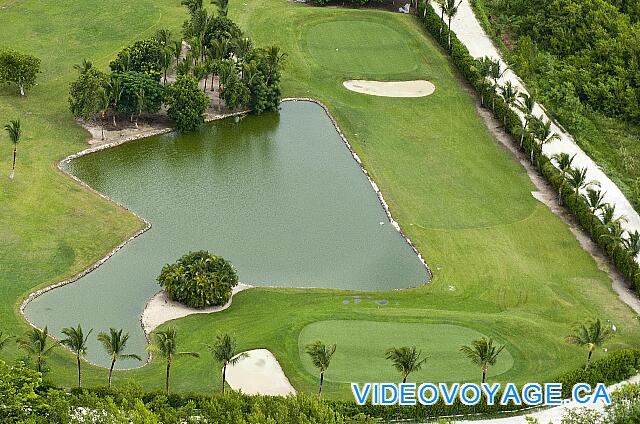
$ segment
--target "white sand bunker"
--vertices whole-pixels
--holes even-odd
[[[435,87],[431,82],[424,80],[402,81],[378,81],[356,80],[350,80],[343,82],[344,87],[355,92],[377,96],[390,97],[421,97],[430,95],[435,91]]]
[[[252,287],[252,286],[240,283],[232,289],[232,297],[225,305],[200,309],[190,308],[178,302],[173,301],[169,299],[164,291],[161,291],[152,297],[146,305],[141,317],[142,326],[146,334],[150,334],[155,328],[164,323],[171,320],[181,318],[193,314],[202,314],[218,312],[227,309],[231,304],[234,294]]]
[[[227,367],[226,378],[228,385],[235,390],[241,390],[244,394],[254,395],[258,394],[263,395],[281,395],[296,394],[295,390],[285,375],[277,360],[269,350],[263,349],[255,349],[246,352],[248,356],[239,360],[238,364]]]

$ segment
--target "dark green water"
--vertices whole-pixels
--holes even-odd
[[[70,171],[94,188],[126,206],[151,222],[152,228],[116,254],[100,267],[75,283],[50,291],[31,302],[25,311],[29,320],[40,327],[48,325],[51,333],[59,336],[61,328],[81,324],[84,329],[106,330],[110,327],[123,328],[130,333],[129,351],[143,355],[146,342],[139,321],[145,302],[160,289],[155,279],[165,263],[172,262],[189,250],[207,249],[230,260],[237,269],[240,281],[259,286],[335,288],[361,290],[383,290],[416,286],[427,281],[426,269],[398,232],[391,226],[375,193],[321,107],[309,102],[284,102],[278,114],[232,118],[206,125],[198,132],[186,135],[168,134],[129,143],[82,157],[71,162]],[[108,359],[92,336],[87,357],[92,362],[105,365]],[[122,361],[121,368],[136,366],[136,361]]]

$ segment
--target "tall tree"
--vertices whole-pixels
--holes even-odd
[[[15,51],[15,50],[8,49],[0,52],[0,82],[14,83],[18,85],[21,96],[25,96],[25,90],[34,86],[37,74],[40,73],[40,59],[34,56]]]
[[[199,356],[198,352],[182,351],[177,351],[177,332],[175,327],[169,327],[165,330],[154,332],[153,343],[147,348],[150,352],[159,354],[162,357],[166,359],[165,390],[167,394],[169,393],[170,381],[170,373],[173,357],[189,356],[198,358]]]
[[[243,358],[248,356],[246,352],[238,353],[237,350],[237,342],[231,335],[224,333],[226,334],[219,334],[216,338],[214,345],[207,345],[208,348],[215,360],[223,363],[222,376],[222,394],[225,394],[226,373],[228,365],[234,365]]]
[[[518,109],[524,114],[524,118],[522,130],[520,140],[520,145],[522,148],[524,137],[528,128],[530,120],[531,120],[536,103],[535,98],[531,95],[525,92],[519,94],[520,99],[518,103]]]
[[[544,121],[542,117],[538,118],[534,118],[535,125],[533,125],[533,131],[535,142],[535,149],[537,153],[538,159],[538,167],[540,163],[540,159],[542,155],[542,150],[544,145],[553,141],[560,139],[559,135],[551,131],[551,120]],[[531,154],[531,161],[533,164],[534,149],[532,149]]]
[[[21,124],[20,120],[12,120],[3,127],[7,131],[10,140],[13,146],[13,160],[12,169],[9,177],[12,181],[14,179],[16,163],[17,151],[17,144],[21,141],[22,131]]]
[[[565,152],[561,152],[553,155],[551,159],[555,161],[560,171],[561,182],[560,182],[558,190],[558,199],[561,204],[562,201],[562,192],[564,187],[567,182],[568,174],[572,167],[572,163],[576,155],[571,156]]]
[[[632,233],[629,233],[628,237],[623,240],[623,245],[629,254],[633,257],[637,257],[640,252],[640,234],[637,230]]]
[[[123,329],[117,330],[111,327],[109,333],[102,332],[98,334],[97,339],[102,345],[104,349],[111,358],[111,362],[109,370],[108,384],[111,388],[112,380],[112,375],[115,364],[118,359],[135,359],[142,362],[142,358],[138,355],[134,354],[128,354],[124,353],[129,336],[129,333],[123,333]]]
[[[567,336],[566,341],[572,344],[575,344],[579,346],[586,346],[588,351],[587,360],[586,359],[585,370],[589,367],[593,352],[596,347],[599,347],[607,341],[612,335],[611,330],[602,326],[600,319],[577,326],[573,334]]]
[[[213,0],[210,2],[216,6],[216,10],[219,16],[227,17],[228,14],[229,0]]]
[[[105,139],[104,135],[105,119],[107,112],[110,107],[110,98],[108,88],[102,87],[98,88],[97,101],[98,99],[97,106],[100,117],[101,129],[101,139],[103,140]]]
[[[492,69],[493,63],[490,57],[485,56],[480,59],[477,59],[476,62],[477,63],[476,67],[481,78],[481,91],[480,89],[481,97],[481,105],[484,106],[484,99],[485,91],[487,80],[491,75],[491,71]]]
[[[510,82],[512,81],[507,81],[500,89],[501,96],[502,96],[508,108],[513,108],[516,103],[517,99],[518,99],[519,93],[518,89]],[[506,124],[507,115],[506,112],[503,118],[503,124],[506,129],[507,122]]]
[[[444,0],[444,13],[448,19],[448,48],[451,52],[451,23],[453,18],[457,15],[459,7],[463,0],[459,0],[456,4],[456,0]]]
[[[483,337],[480,339],[474,340],[471,345],[462,346],[460,349],[472,362],[480,367],[482,371],[482,383],[486,383],[486,377],[489,367],[495,365],[498,356],[504,348],[506,346],[503,345],[499,347],[493,344],[493,340],[491,338],[487,339]]]
[[[58,344],[56,343],[48,344],[48,329],[46,325],[42,331],[34,327],[26,333],[24,337],[21,337],[16,340],[19,347],[25,351],[30,356],[35,357],[36,363],[37,371],[41,373],[43,372],[43,366],[46,358]]]
[[[396,347],[388,349],[385,354],[386,359],[390,360],[395,368],[402,374],[402,383],[406,383],[409,374],[415,371],[419,371],[428,358],[421,358],[423,352],[417,350],[416,346],[409,347],[407,346],[396,348]]]
[[[318,395],[321,397],[324,379],[324,374],[327,370],[330,364],[332,357],[336,350],[336,345],[326,345],[319,340],[313,343],[309,344],[305,347],[305,352],[309,355],[313,364],[320,372],[320,379]]]
[[[602,224],[608,227],[617,223],[624,222],[628,219],[623,215],[618,216],[620,217],[615,217],[616,212],[615,211],[615,205],[610,204],[605,202],[600,209],[601,211],[601,220]]]
[[[92,328],[85,336],[80,325],[76,328],[71,327],[62,329],[62,332],[66,337],[60,341],[62,345],[66,346],[69,349],[76,355],[78,378],[78,387],[81,387],[81,359],[85,356],[87,349],[87,340],[93,330]]]
[[[574,195],[577,199],[580,194],[580,190],[584,189],[591,186],[599,186],[598,182],[594,180],[587,180],[587,168],[570,168],[567,174],[567,182],[574,190]]]

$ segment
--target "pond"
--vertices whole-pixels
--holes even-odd
[[[360,290],[381,290],[413,287],[428,281],[428,272],[416,254],[390,223],[372,187],[321,107],[312,102],[283,102],[279,113],[226,119],[205,125],[200,131],[188,134],[171,133],[128,143],[81,157],[70,162],[68,170],[94,188],[133,210],[152,224],[152,228],[131,242],[102,265],[76,282],[45,293],[28,304],[24,314],[38,327],[48,326],[51,334],[58,335],[63,327],[82,325],[84,330],[107,331],[109,327],[122,328],[130,333],[128,352],[143,355],[146,341],[138,320],[145,304],[159,289],[156,279],[163,265],[174,261],[188,251],[205,249],[229,259],[236,268],[241,282],[258,286],[334,288]],[[89,342],[87,360],[102,365],[108,364],[108,358],[92,335]],[[137,361],[121,361],[120,368],[137,367]]]

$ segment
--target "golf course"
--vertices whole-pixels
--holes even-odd
[[[209,394],[221,390],[220,365],[206,349],[220,331],[235,336],[238,350],[266,349],[272,352],[297,392],[317,393],[318,371],[305,351],[316,339],[337,347],[324,379],[323,398],[352,400],[349,382],[402,381],[401,375],[384,356],[389,348],[415,345],[426,359],[422,368],[409,376],[410,382],[480,382],[483,371],[459,349],[484,336],[505,347],[486,377],[491,382],[545,382],[566,371],[584,366],[587,349],[566,342],[576,325],[598,319],[616,332],[592,354],[597,359],[609,351],[640,347],[640,320],[613,290],[606,263],[598,264],[563,220],[531,193],[538,191],[520,161],[494,137],[480,114],[479,99],[416,16],[366,8],[317,7],[285,0],[230,0],[228,13],[257,47],[276,46],[286,54],[282,71],[282,97],[307,100],[282,102],[278,112],[212,121],[190,134],[171,133],[131,142],[72,160],[69,172],[119,204],[98,195],[57,168],[60,160],[87,148],[90,135],[69,113],[69,84],[78,76],[74,66],[86,60],[105,70],[121,49],[166,27],[178,38],[189,12],[176,0],[50,1],[0,0],[0,46],[31,53],[43,60],[37,84],[22,98],[12,86],[0,85],[0,121],[20,118],[23,130],[14,180],[3,177],[11,171],[11,145],[0,134],[0,331],[19,337],[31,328],[27,319],[59,339],[62,327],[94,328],[91,337],[112,327],[125,328],[133,335],[128,350],[144,357],[146,341],[138,320],[147,300],[160,289],[156,280],[163,264],[176,260],[184,252],[208,249],[223,255],[237,267],[240,281],[255,286],[235,294],[229,307],[217,313],[192,315],[164,324],[154,331],[176,328],[180,350],[200,354],[174,358],[170,391]],[[164,388],[165,362],[154,354],[149,361],[126,361],[113,373],[115,386],[134,381],[147,390]],[[436,88],[422,97],[388,97],[349,91],[343,83],[350,80],[389,81],[427,81]],[[65,388],[77,384],[76,355],[60,347],[47,358],[45,379]],[[22,314],[20,307],[31,293],[77,275],[146,226],[130,209],[151,223],[148,230],[87,276],[33,300]],[[109,358],[93,340],[81,373],[84,386],[106,385]],[[0,350],[0,358],[8,363],[26,356],[14,342]],[[396,232],[367,177],[374,182],[403,234]],[[357,163],[336,130],[340,130],[361,164]]]

